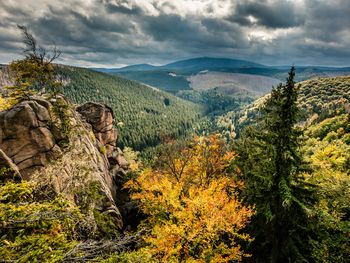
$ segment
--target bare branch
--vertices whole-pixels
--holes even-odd
[[[96,258],[97,257],[105,258],[112,254],[117,252],[128,251],[131,247],[136,245],[141,240],[141,236],[145,231],[145,229],[135,234],[127,234],[116,240],[102,240],[98,241],[94,240],[88,240],[81,242],[68,252],[64,255],[63,262],[87,262]]]
[[[26,47],[24,51],[24,54],[25,52],[27,58],[32,59],[41,63],[46,63],[50,64],[51,63],[55,60],[61,55],[61,51],[56,46],[55,42],[51,42],[53,43],[53,47],[52,51],[48,53],[46,49],[43,47],[38,45],[34,37],[28,30],[26,26],[22,25],[17,25],[17,27],[21,30],[23,37],[23,42],[25,43]]]
[[[48,58],[49,62],[50,63],[55,60],[59,57],[60,57],[61,53],[61,50],[57,49],[57,47],[54,41],[53,43],[53,48],[51,54],[52,52],[52,57],[50,57]]]
[[[35,57],[37,54],[37,43],[35,39],[31,33],[29,33],[27,27],[23,25],[17,25],[17,27],[21,30],[23,37],[23,41],[26,46],[25,50],[24,51],[27,57],[32,58],[33,54]]]
[[[27,216],[27,217],[22,218],[14,220],[8,220],[6,226],[2,226],[2,228],[8,229],[17,228],[23,228],[23,224],[27,224],[45,221],[45,222],[57,220],[61,220],[67,218],[73,218],[75,217],[72,213],[68,212],[63,212],[59,213],[50,211],[39,211],[41,212],[36,212]]]

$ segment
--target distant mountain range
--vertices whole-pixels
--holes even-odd
[[[92,68],[93,70],[110,73],[121,73],[133,71],[175,71],[184,74],[194,74],[204,70],[215,71],[254,74],[271,75],[282,72],[288,71],[291,67],[289,65],[275,66],[269,66],[249,61],[225,58],[198,57],[200,58],[195,58],[177,61],[167,64],[159,66],[156,66],[148,64],[139,64],[118,68]],[[336,67],[314,66],[296,66],[297,71],[301,72],[306,71],[317,73],[324,72],[350,72],[350,67]]]
[[[155,66],[148,64],[135,64],[137,65],[132,65],[120,68],[91,68],[94,70],[106,73],[113,73],[129,71],[142,71],[153,70],[157,68],[157,66]]]
[[[265,68],[266,66],[252,62],[243,60],[230,59],[224,58],[219,58],[202,57],[198,58],[195,58],[173,62],[165,65],[159,66],[155,66],[148,64],[142,64],[132,65],[120,68],[92,68],[95,70],[104,72],[109,73],[119,73],[133,71],[172,71],[181,72],[185,74],[197,73],[204,70],[219,71],[231,69],[233,70],[239,68],[250,68],[254,67]]]
[[[224,58],[199,57],[175,62],[160,66],[155,66],[147,64],[141,64],[118,68],[93,68],[94,70],[102,72],[121,76],[133,80],[150,85],[175,94],[179,91],[184,90],[190,90],[194,87],[200,89],[198,81],[206,80],[205,90],[212,89],[220,90],[228,94],[247,94],[261,96],[261,91],[268,92],[271,88],[271,84],[274,85],[280,81],[284,81],[290,66],[269,66],[244,60]],[[350,67],[337,68],[335,67],[313,66],[296,66],[296,80],[299,81],[317,77],[325,77],[345,75],[350,75]],[[255,83],[254,86],[261,85],[257,94],[255,86],[251,91],[246,83]],[[219,76],[215,73],[220,73],[220,80],[214,79]],[[262,80],[260,84],[255,82]],[[196,77],[199,73],[201,77]],[[260,76],[269,77],[267,79]]]

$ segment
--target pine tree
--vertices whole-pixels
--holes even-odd
[[[237,163],[242,172],[246,185],[245,197],[248,204],[256,204],[257,215],[253,218],[252,236],[256,238],[251,249],[256,262],[292,262],[309,258],[310,250],[306,244],[309,238],[309,232],[304,230],[309,223],[306,205],[312,195],[312,186],[305,184],[302,179],[298,176],[304,165],[299,151],[301,131],[296,125],[298,120],[297,91],[294,80],[295,70],[292,66],[285,86],[281,84],[274,88],[262,109],[262,115],[256,126],[251,126],[246,129],[237,143],[237,151],[240,157]]]

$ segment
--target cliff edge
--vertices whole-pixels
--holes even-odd
[[[117,178],[128,173],[129,165],[122,152],[117,146],[118,134],[113,125],[115,121],[112,109],[105,105],[90,102],[76,107],[61,96],[53,97],[43,97],[33,97],[28,100],[20,102],[8,110],[0,112],[0,169],[13,171],[7,175],[4,171],[1,180],[15,179],[20,180],[39,180],[52,186],[55,192],[63,194],[77,203],[81,202],[83,190],[97,185],[98,193],[103,198],[98,198],[94,205],[97,210],[112,217],[115,224],[121,229],[123,225],[123,220],[119,209],[116,204],[118,198],[116,194],[118,187]]]

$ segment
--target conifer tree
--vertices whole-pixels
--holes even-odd
[[[306,230],[309,223],[306,205],[311,202],[312,192],[312,186],[305,183],[298,175],[303,167],[302,159],[299,152],[301,131],[296,125],[298,117],[297,96],[297,89],[294,82],[295,70],[292,66],[285,85],[280,84],[272,90],[271,94],[263,106],[261,118],[256,126],[251,126],[246,129],[237,143],[237,151],[240,157],[238,163],[243,175],[246,185],[245,197],[248,204],[256,204],[257,215],[253,218],[251,233],[255,240],[252,244],[251,251],[256,262],[293,262],[297,260],[307,260],[311,251],[307,244],[310,235]]]

